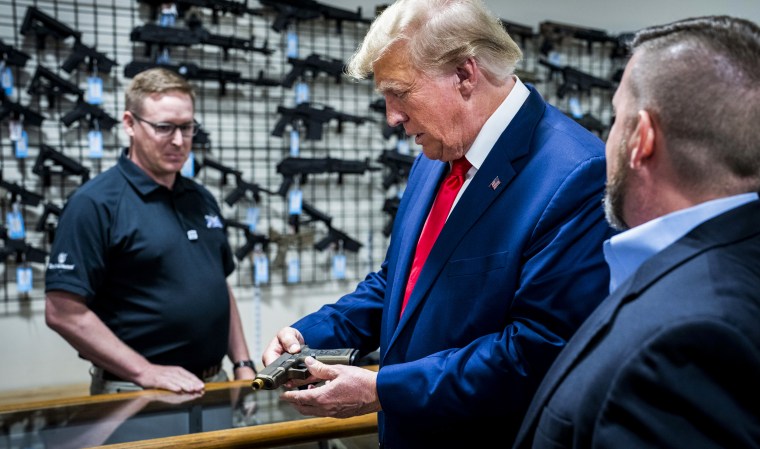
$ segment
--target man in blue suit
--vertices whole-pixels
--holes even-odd
[[[351,366],[325,365],[307,358],[312,380],[327,380],[322,386],[283,393],[282,398],[307,415],[342,417],[378,412],[380,445],[386,448],[471,447],[473,439],[486,438],[510,445],[532,395],[552,360],[584,319],[608,293],[609,272],[604,263],[601,243],[613,233],[605,221],[601,202],[605,179],[604,143],[555,108],[546,104],[536,90],[522,83],[512,72],[523,54],[501,25],[479,0],[399,0],[376,18],[361,46],[348,65],[349,74],[359,79],[373,74],[377,90],[385,96],[388,124],[401,124],[423,149],[413,166],[397,215],[385,261],[350,293],[279,332],[262,354],[265,366],[285,352],[297,352],[304,343],[313,348],[353,347],[367,353],[379,348],[379,372]],[[419,263],[419,239],[440,186],[451,165],[464,162],[469,166],[462,189],[424,264]]]
[[[588,319],[561,352],[539,388],[522,425],[514,448],[760,448],[760,278],[760,108],[760,27],[748,21],[724,16],[686,19],[640,31],[633,40],[633,52],[613,101],[616,117],[607,142],[608,184],[605,203],[610,223],[627,230],[604,244],[615,290]]]

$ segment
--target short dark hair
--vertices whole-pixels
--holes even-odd
[[[748,20],[726,16],[705,16],[682,20],[641,30],[634,37],[631,46],[637,62],[630,68],[629,86],[636,108],[650,112],[665,136],[670,153],[679,177],[687,188],[726,195],[760,190],[760,26]]]

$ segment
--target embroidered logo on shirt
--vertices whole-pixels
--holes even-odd
[[[219,217],[215,215],[205,215],[206,224],[207,228],[223,228],[223,226],[220,217]]]
[[[49,263],[48,267],[49,269],[68,270],[73,270],[75,266],[74,264],[66,264],[68,253],[62,252],[57,255],[56,262],[58,263]]]

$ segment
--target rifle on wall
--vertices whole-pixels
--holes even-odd
[[[382,135],[386,140],[395,135],[398,139],[402,139],[406,138],[406,133],[402,124],[391,126],[387,123],[387,120],[382,120],[383,126]],[[369,107],[374,111],[383,114],[384,118],[386,115],[386,102],[384,98],[378,98],[370,103]]]
[[[5,181],[0,176],[0,186],[10,194],[10,199],[11,203],[19,202],[21,204],[32,206],[37,206],[44,198],[44,196],[35,192],[30,191],[16,183]]]
[[[0,226],[0,240],[3,240],[4,246],[0,248],[0,261],[4,263],[9,256],[15,256],[15,263],[20,264],[25,262],[46,263],[46,259],[49,253],[43,249],[37,248],[28,243],[23,239],[13,239],[8,236],[6,228]]]
[[[362,18],[362,10],[360,6],[355,12],[321,3],[314,0],[259,0],[260,3],[276,13],[271,28],[279,33],[293,22],[310,20],[321,18],[336,21],[336,33],[342,34],[342,25],[344,21],[363,23],[368,24],[372,23],[372,19]]]
[[[546,55],[562,44],[563,40],[567,38],[571,38],[582,41],[586,43],[588,54],[592,52],[594,43],[611,43],[617,45],[619,40],[614,36],[609,35],[606,31],[599,29],[583,27],[550,21],[545,21],[539,24],[539,34],[544,38],[540,50],[542,54]]]
[[[309,102],[303,102],[292,108],[282,106],[278,106],[277,111],[281,116],[270,135],[282,138],[286,124],[290,124],[294,126],[299,123],[303,124],[307,131],[306,136],[306,140],[321,140],[323,132],[323,125],[333,120],[338,120],[338,133],[342,132],[342,124],[347,121],[358,124],[362,124],[368,121],[375,121],[370,118],[352,115],[340,112],[329,106],[324,106],[321,108],[313,107]]]
[[[416,157],[411,155],[402,154],[395,150],[383,150],[377,161],[387,168],[386,174],[383,178],[382,184],[385,191],[395,184],[400,184],[406,181]]]
[[[315,79],[318,73],[322,72],[333,77],[337,83],[341,83],[341,78],[345,69],[345,65],[341,59],[326,58],[316,53],[312,53],[306,59],[292,58],[288,58],[288,62],[294,67],[287,73],[282,82],[282,86],[290,88],[299,77],[303,77],[307,71],[311,74],[311,80]]]
[[[572,91],[590,93],[592,88],[597,88],[610,91],[614,87],[612,82],[581,71],[569,65],[561,66],[551,63],[541,57],[538,62],[550,69],[550,78],[558,73],[562,75],[562,80],[556,92],[559,98],[563,98],[567,92]]]
[[[160,63],[133,61],[125,66],[124,73],[125,77],[131,78],[143,71],[157,67],[162,67],[177,73],[188,80],[209,81],[217,81],[219,84],[219,95],[222,96],[226,94],[226,86],[228,83],[239,84],[247,84],[261,86],[280,86],[280,81],[263,77],[263,70],[260,71],[257,78],[246,78],[242,76],[241,72],[218,69],[204,69],[193,63],[182,63],[177,65]]]
[[[70,176],[81,176],[81,185],[89,180],[89,169],[70,157],[45,144],[40,144],[40,150],[31,171],[43,179],[43,186],[47,187],[51,185],[51,175]]]
[[[81,121],[86,120],[91,129],[96,127],[105,131],[109,130],[119,123],[119,121],[107,113],[100,107],[80,99],[72,109],[61,117],[61,121],[65,126],[69,127],[76,121]]]
[[[526,48],[526,42],[530,39],[532,39],[537,35],[532,26],[530,26],[514,22],[509,21],[504,19],[499,19],[501,23],[504,28],[512,38],[519,37],[521,44],[521,48]]]
[[[61,69],[69,73],[80,66],[85,61],[89,72],[97,72],[105,74],[110,73],[114,65],[118,65],[116,61],[110,58],[104,52],[98,52],[94,46],[92,47],[85,45],[78,41],[75,42],[71,52],[61,66]]]
[[[54,107],[56,99],[61,97],[65,94],[75,95],[79,99],[83,98],[85,92],[72,82],[61,77],[42,65],[38,65],[27,89],[27,93],[31,95],[43,95],[46,97],[49,107]]]
[[[163,26],[151,23],[135,27],[130,34],[131,41],[145,43],[145,55],[150,56],[154,45],[162,48],[166,46],[190,46],[204,44],[220,47],[223,51],[225,60],[229,59],[229,49],[237,49],[248,51],[260,52],[268,55],[273,53],[272,49],[268,49],[266,41],[263,47],[255,47],[253,37],[247,39],[211,33],[205,29],[197,18],[191,18],[188,22],[188,28],[169,26]]]
[[[314,243],[314,248],[320,251],[323,251],[332,245],[341,246],[344,250],[352,252],[357,252],[363,245],[343,232],[332,226],[332,217],[315,208],[310,203],[302,202],[303,212],[308,216],[304,223],[308,223],[318,221],[322,222],[328,227],[328,232],[326,236]],[[296,229],[298,229],[297,223],[292,223]],[[292,218],[299,219],[299,216],[291,216]]]
[[[256,245],[261,245],[262,250],[266,252],[269,244],[269,239],[264,235],[256,233],[250,231],[250,226],[247,224],[232,220],[225,220],[225,225],[230,228],[235,228],[243,231],[246,242],[235,250],[235,256],[239,261],[242,260],[255,249]]]
[[[53,242],[55,233],[56,225],[48,222],[50,215],[55,215],[56,217],[60,217],[63,208],[51,202],[45,202],[43,212],[40,216],[34,228],[36,232],[46,232],[49,244]]]
[[[26,64],[26,62],[30,59],[30,55],[22,51],[16,49],[10,45],[6,45],[0,38],[0,60],[2,60],[6,66],[13,66],[23,68]]]
[[[363,174],[367,172],[380,170],[380,167],[373,166],[369,163],[369,159],[365,160],[349,160],[326,157],[327,158],[312,158],[286,157],[277,164],[276,170],[283,176],[283,180],[279,188],[277,193],[282,196],[286,195],[296,176],[300,176],[300,181],[302,184],[306,182],[309,174],[338,173],[338,184],[342,184],[344,174]]]
[[[177,9],[177,16],[183,18],[188,10],[193,7],[210,9],[212,13],[212,23],[219,24],[219,15],[228,13],[237,16],[242,16],[246,14],[257,15],[261,14],[258,9],[248,7],[247,1],[221,0],[177,0],[173,2]],[[157,17],[159,12],[159,8],[168,3],[166,0],[138,0],[138,2],[146,4],[151,7],[151,17]]]
[[[56,41],[61,42],[69,37],[73,36],[78,43],[81,39],[81,32],[77,31],[52,17],[33,6],[28,6],[24,19],[20,28],[20,33],[25,36],[30,35],[36,36],[37,48],[42,51],[45,48],[46,40],[49,37]]]
[[[41,114],[29,108],[18,103],[14,102],[7,98],[3,90],[0,90],[0,121],[10,118],[12,120],[23,120],[23,124],[28,124],[39,127],[46,118]]]

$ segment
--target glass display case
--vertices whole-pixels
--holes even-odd
[[[280,390],[251,390],[250,380],[224,383],[210,384],[202,395],[177,394],[156,390],[30,402],[0,406],[0,448],[37,449],[72,449],[103,446],[111,448],[171,448],[191,446],[197,448],[269,447],[377,433],[376,413],[349,419],[315,418],[301,415],[290,405],[279,400]]]

